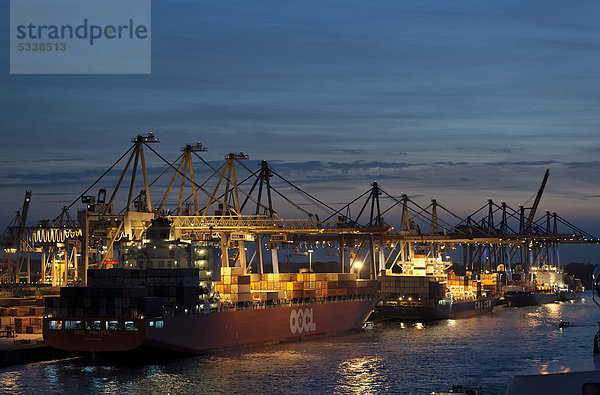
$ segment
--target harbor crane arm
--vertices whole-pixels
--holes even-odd
[[[4,233],[0,238],[1,245],[2,245],[8,248],[12,248],[16,249],[19,247],[21,238],[23,237],[24,232],[29,208],[31,196],[31,191],[26,191],[22,209],[19,213],[19,210],[12,222],[12,224],[8,226]]]
[[[546,171],[541,185],[536,196],[527,221],[523,234],[528,234],[530,231],[533,223],[534,217],[536,212],[544,190],[547,180],[549,176],[549,169],[546,169]]]

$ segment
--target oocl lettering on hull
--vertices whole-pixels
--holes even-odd
[[[314,321],[313,308],[308,308],[306,309],[302,309],[292,310],[290,314],[290,329],[292,334],[299,334],[312,332],[316,331],[316,324]]]

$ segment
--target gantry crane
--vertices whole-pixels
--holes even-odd
[[[23,260],[21,256],[22,248],[22,244],[31,198],[31,191],[27,190],[24,197],[23,206],[21,211],[17,211],[15,216],[3,234],[0,240],[0,244],[4,249],[5,254],[7,258],[7,266],[2,277],[9,282],[19,282],[22,278],[30,283],[30,264],[29,255],[27,252],[27,270],[26,275],[22,273]]]
[[[452,213],[434,198],[428,207],[422,207],[403,194],[399,200],[388,194],[374,181],[371,185],[371,189],[338,210],[308,194],[270,168],[266,161],[262,161],[259,170],[254,171],[243,165],[248,156],[242,152],[227,154],[222,165],[214,167],[197,154],[207,150],[201,143],[182,147],[180,156],[172,162],[168,161],[149,145],[160,142],[152,132],[132,139],[132,146],[95,182],[79,198],[87,207],[78,213],[82,244],[79,249],[82,253],[78,275],[74,276],[86,283],[87,268],[91,266],[109,268],[120,259],[114,257],[115,246],[121,241],[142,241],[144,233],[154,218],[165,217],[172,223],[174,238],[185,240],[213,240],[219,243],[223,265],[251,266],[256,258],[258,272],[263,272],[263,247],[270,249],[274,273],[278,271],[277,249],[282,245],[305,243],[337,244],[341,272],[353,267],[357,261],[369,261],[368,276],[373,276],[380,270],[411,259],[415,254],[414,244],[427,245],[434,255],[440,255],[443,248],[458,245],[488,245],[521,246],[527,242],[567,241],[580,243],[581,237],[558,234],[555,228],[552,235],[529,231],[538,229],[533,219],[549,173],[547,172],[527,222],[521,217],[521,231],[528,227],[528,232],[507,233],[507,206],[503,203],[503,218],[500,222],[500,231],[494,225],[495,206],[488,200],[488,218],[480,224],[475,223],[470,216],[465,220]],[[294,202],[273,186],[273,176],[331,215],[323,221],[314,213]],[[97,196],[86,195],[90,189],[123,159],[130,156],[107,202],[105,189],[101,189]],[[169,166],[155,181],[149,181],[144,153],[147,148]],[[168,170],[175,171],[158,207],[153,207],[149,188]],[[282,219],[274,206],[274,198],[292,205],[308,218],[302,219]],[[128,194],[123,209],[115,210],[118,191],[133,163]],[[191,156],[197,157],[211,172],[210,177],[201,183],[197,183]],[[394,230],[382,217],[394,207],[401,207],[401,224]],[[181,180],[177,204],[172,210],[168,208],[168,196],[178,176]],[[438,210],[443,210],[462,222],[454,225],[438,217]],[[143,189],[135,196],[137,167],[142,169]],[[254,254],[249,261],[245,258],[248,241],[255,241]],[[356,216],[351,215],[350,205],[366,197]],[[383,211],[379,198],[384,195],[394,203]],[[416,221],[426,219],[430,233],[423,233]],[[236,166],[248,171],[250,175],[242,180]],[[207,203],[203,205],[198,197],[198,192],[207,196]],[[184,200],[185,188],[189,184],[192,190],[188,197]],[[254,182],[248,190],[243,184],[254,177]],[[206,185],[211,180],[216,183],[209,192]],[[183,206],[192,198],[193,208]],[[70,237],[77,238],[77,234],[65,233]],[[351,257],[347,266],[345,256]],[[361,216],[370,212],[364,221]]]

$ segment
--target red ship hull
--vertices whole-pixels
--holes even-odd
[[[144,320],[136,320],[137,326],[137,331],[126,330],[122,328],[117,330],[109,330],[104,328],[100,330],[90,330],[85,328],[85,323],[82,322],[82,329],[64,329],[65,322],[81,322],[70,318],[61,319],[59,318],[44,318],[43,329],[43,335],[45,343],[54,348],[77,352],[126,351],[140,347],[145,342],[145,324]],[[100,321],[104,327],[106,322],[111,321],[104,318],[102,319],[88,319],[85,321]],[[51,329],[58,321],[63,328],[59,329]]]
[[[237,347],[296,340],[318,335],[345,332],[361,328],[368,318],[377,300],[369,298],[321,303],[307,303],[298,305],[242,310],[173,316],[167,316],[163,318],[141,320],[136,331],[118,330],[114,331],[62,330],[50,329],[50,323],[59,318],[45,318],[44,323],[44,338],[47,344],[53,347],[70,351],[89,352],[103,352],[132,350],[144,345],[186,353],[202,353]]]

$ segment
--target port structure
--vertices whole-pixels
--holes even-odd
[[[186,180],[190,180],[192,188],[192,192],[194,208],[194,215],[199,216],[197,195],[196,191],[192,160],[192,153],[201,160],[204,161],[196,152],[204,152],[208,150],[199,141],[194,145],[187,145],[181,149],[182,153],[180,156],[181,160],[158,208],[157,212],[162,213],[164,205],[175,182],[177,177],[181,174],[181,180],[178,203],[175,211],[175,215],[179,215],[183,214],[182,209],[183,199],[185,188]],[[211,167],[207,162],[204,163]]]
[[[4,265],[2,269],[2,283],[31,283],[31,253],[41,253],[40,283],[56,286],[63,285],[77,280],[76,270],[78,257],[81,252],[81,231],[78,224],[70,217],[67,206],[63,207],[61,214],[52,220],[43,220],[32,226],[26,226],[27,213],[31,198],[31,191],[27,191],[25,196],[23,210],[18,212],[13,221],[6,230],[1,239],[5,254]]]
[[[25,192],[22,210],[17,211],[13,219],[3,234],[0,239],[0,244],[4,250],[5,256],[5,266],[2,271],[2,276],[1,280],[3,283],[10,282],[19,282],[22,277],[22,268],[24,259],[21,255],[24,250],[22,241],[25,233],[26,224],[31,198],[31,190]],[[30,277],[30,257],[29,252],[26,252],[27,270],[26,279],[29,283]]]
[[[426,250],[427,255],[438,259],[450,249],[462,245],[464,262],[471,270],[507,270],[518,257],[527,267],[552,260],[558,243],[598,243],[598,239],[584,232],[554,213],[547,212],[541,220],[534,221],[536,209],[548,177],[547,171],[533,207],[514,210],[503,202],[499,206],[491,201],[464,219],[453,213],[435,199],[425,208],[403,193],[399,198],[384,191],[376,181],[370,188],[340,208],[335,208],[309,194],[274,170],[263,160],[256,171],[244,165],[250,157],[242,152],[227,154],[222,164],[214,166],[198,155],[207,150],[202,144],[186,145],[175,160],[169,162],[149,144],[160,142],[152,132],[132,139],[132,145],[117,161],[54,220],[32,228],[24,228],[21,238],[26,241],[24,250],[43,253],[44,258],[42,282],[57,285],[76,283],[86,284],[87,267],[110,268],[120,262],[114,255],[115,247],[122,241],[143,241],[145,231],[154,218],[165,217],[172,223],[175,239],[192,241],[211,240],[219,242],[222,266],[239,266],[248,271],[263,273],[266,260],[265,249],[271,252],[270,263],[275,274],[279,271],[278,250],[285,249],[300,255],[308,255],[320,248],[326,248],[329,256],[338,256],[340,272],[356,272],[364,278],[374,278],[382,270],[409,265],[418,250]],[[101,188],[96,197],[87,193],[128,155],[127,161],[108,200],[106,190]],[[149,180],[144,149],[150,151],[168,167],[153,181]],[[274,179],[325,213],[322,221],[317,214],[297,203],[272,183]],[[175,171],[158,205],[153,209],[150,193],[168,171]],[[275,202],[293,206],[304,219],[285,219],[280,217]],[[210,174],[202,183],[196,181],[193,159],[197,159]],[[127,199],[117,200],[119,189],[133,163]],[[68,210],[80,200],[86,207],[78,212],[78,223],[69,219]],[[181,183],[175,207],[171,210],[169,196],[178,177]],[[400,226],[393,227],[383,217],[399,210]],[[142,170],[143,187],[136,196],[136,174],[140,166]],[[125,201],[120,211],[113,210],[117,201]],[[571,230],[567,233],[558,233],[558,224]],[[487,208],[487,215],[479,221],[473,220]],[[191,193],[184,199],[186,185],[191,186]],[[253,250],[252,256],[247,260],[247,250]],[[240,171],[245,171],[248,175],[240,178]],[[25,278],[16,276],[13,281]],[[207,200],[201,205],[202,196]]]
[[[27,228],[27,236],[25,240],[27,251],[41,253],[41,278],[44,283],[53,286],[61,286],[79,281],[78,266],[79,258],[82,252],[82,233],[76,221],[70,216],[68,206],[64,206],[58,216],[52,220],[42,220],[36,226]]]
[[[221,260],[224,266],[238,266],[247,269],[256,261],[256,271],[262,274],[264,270],[264,247],[271,251],[271,265],[274,273],[279,273],[278,244],[292,242],[294,234],[361,233],[362,229],[340,227],[339,223],[320,221],[317,215],[306,210],[271,185],[271,178],[276,175],[293,188],[301,191],[298,187],[286,180],[271,169],[266,161],[262,161],[258,171],[252,171],[241,162],[248,159],[248,155],[231,153],[225,157],[225,165],[217,171],[219,178],[213,191],[200,216],[167,216],[175,230],[175,237],[202,238],[216,237],[220,240],[221,252]],[[284,219],[279,216],[273,206],[273,195],[293,206],[305,215],[306,219]],[[255,181],[248,191],[241,184],[249,179],[238,182],[236,164],[246,170]],[[254,253],[250,260],[246,261],[246,242],[255,241]],[[243,212],[250,206],[256,207],[251,215]],[[389,228],[376,227],[376,232],[385,233]],[[209,209],[216,204],[213,216]]]
[[[436,259],[441,257],[447,251],[459,247],[463,247],[463,262],[467,269],[474,272],[491,271],[511,271],[511,262],[518,262],[518,269],[525,271],[545,265],[559,265],[557,244],[598,244],[600,240],[552,212],[548,211],[536,221],[534,217],[550,172],[546,171],[542,185],[537,193],[533,206],[526,208],[520,204],[518,211],[510,207],[504,202],[497,206],[490,198],[486,204],[464,219],[449,210],[434,198],[428,206],[423,207],[403,193],[399,199],[387,193],[375,183],[372,190],[360,196],[364,197],[370,193],[370,197],[382,195],[393,203],[386,209],[378,211],[377,218],[387,214],[395,207],[399,207],[401,212],[400,226],[385,234],[370,236],[361,235],[345,236],[344,243],[340,243],[341,249],[348,245],[362,253],[363,258],[375,255],[373,249],[364,247],[374,243],[379,256],[375,270],[392,269],[396,266],[410,265],[415,253],[415,249],[424,250],[429,257]],[[336,237],[327,235],[303,235],[295,238],[307,244],[311,248],[315,248],[315,243],[336,243]],[[445,216],[445,221],[437,213],[441,211]],[[568,231],[559,232],[559,225]],[[482,215],[481,220],[475,221],[478,215]]]
[[[389,228],[367,229],[343,226],[336,222],[320,222],[317,215],[302,208],[270,184],[270,178],[276,173],[271,170],[266,161],[262,162],[259,170],[253,171],[241,163],[249,157],[242,153],[229,153],[220,167],[214,167],[197,154],[207,150],[200,144],[184,146],[181,156],[169,162],[148,144],[159,142],[153,133],[132,138],[132,146],[97,180],[80,195],[66,210],[80,200],[86,208],[77,212],[81,237],[75,236],[81,243],[78,249],[82,259],[65,260],[65,267],[77,266],[78,271],[55,270],[51,282],[58,285],[70,282],[86,284],[87,269],[91,267],[108,268],[119,263],[114,254],[115,248],[121,241],[143,240],[145,230],[156,217],[165,217],[171,221],[175,238],[186,240],[213,239],[220,242],[223,265],[254,266],[253,270],[263,271],[263,246],[271,251],[271,261],[274,271],[278,272],[277,245],[288,242],[293,234],[329,234],[374,232],[385,233]],[[108,200],[106,190],[100,189],[97,197],[88,194],[91,188],[128,156],[128,159]],[[159,205],[153,210],[150,189],[169,169],[175,172]],[[302,219],[283,219],[277,213],[273,205],[273,196],[294,206],[308,218]],[[144,149],[153,153],[168,166],[154,181],[149,180]],[[194,176],[192,157],[199,159],[212,173],[204,182],[198,183]],[[123,209],[118,212],[114,208],[120,188],[131,168],[128,194]],[[182,178],[176,207],[173,211],[166,209],[168,196],[178,176]],[[142,169],[143,189],[135,196],[136,176],[138,167]],[[254,254],[248,263],[245,254],[246,242],[256,241]],[[239,182],[236,167],[241,165],[250,175]],[[198,193],[205,195],[209,199],[203,207],[199,204]],[[186,183],[192,187],[192,193],[184,200],[184,190]],[[249,192],[241,184],[254,180]],[[217,182],[210,192],[207,184],[211,179]],[[184,204],[192,198],[193,208]],[[56,252],[48,249],[48,256],[54,256]],[[292,188],[300,189],[284,179]],[[216,206],[213,216],[210,210]],[[253,209],[253,214],[244,212]]]

